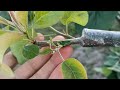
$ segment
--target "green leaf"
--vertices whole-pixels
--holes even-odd
[[[62,24],[67,25],[72,22],[76,23],[80,25],[85,26],[87,24],[88,20],[88,15],[87,11],[65,11],[65,13],[61,20]]]
[[[25,63],[28,59],[23,56],[23,49],[25,45],[29,43],[27,40],[22,39],[18,41],[14,44],[10,46],[11,51],[16,58],[19,64],[21,64]]]
[[[119,80],[120,78],[120,73],[117,73],[117,76]]]
[[[0,76],[4,77],[5,78],[9,78],[7,79],[12,78],[14,77],[14,74],[10,67],[8,67],[8,66],[4,64],[0,64]]]
[[[28,59],[31,59],[38,55],[39,55],[39,47],[37,45],[31,44],[27,44],[29,45],[25,45],[23,49],[23,56]]]
[[[73,58],[70,58],[68,59],[62,63],[62,69],[63,75],[65,79],[87,79],[87,74],[85,69],[81,63],[77,60]]]
[[[0,37],[0,62],[2,63],[3,56],[5,52],[11,44],[12,44],[19,40],[23,35],[19,34],[21,33],[8,31],[2,31],[5,32],[1,34]],[[0,32],[2,32],[1,30]]]
[[[61,46],[65,46],[70,44],[72,42],[68,41],[60,41],[58,42]]]
[[[52,53],[52,50],[50,48],[46,48],[42,51],[39,52],[41,53],[39,54],[44,55]]]
[[[108,55],[110,56],[107,56],[105,60],[106,60],[104,63],[105,66],[107,66],[111,67],[116,64],[119,60],[119,57],[114,55],[115,56],[112,55]]]
[[[108,77],[107,75],[107,79],[118,79],[117,74],[117,72],[113,71],[112,72]]]
[[[27,28],[28,24],[28,11],[15,11],[15,15],[17,20],[20,24],[26,28]]]
[[[112,54],[116,54],[114,55],[119,57],[120,55],[120,48],[118,47],[111,47],[110,50]]]
[[[116,72],[119,72],[120,74],[120,67],[119,60],[114,66],[107,68],[114,71]]]
[[[55,24],[60,20],[60,17],[61,19],[64,14],[64,11],[35,11],[34,24],[34,28],[37,29],[42,28],[46,28]]]
[[[93,69],[95,70],[95,71],[100,73],[106,76],[106,77],[110,75],[112,73],[111,69],[110,71],[107,67],[97,67]]]

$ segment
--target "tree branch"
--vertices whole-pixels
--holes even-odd
[[[73,44],[79,44],[80,46],[87,47],[103,46],[110,46],[119,47],[120,45],[120,32],[118,31],[109,31],[101,30],[93,29],[89,29],[85,28],[82,33],[82,36],[77,38],[72,39],[68,39],[61,41],[54,41],[53,43],[56,45],[60,44],[61,45],[65,46]],[[49,43],[46,41],[44,41],[38,42],[36,40],[35,44],[42,47],[47,46],[49,46]]]
[[[12,21],[19,31],[25,34],[26,34],[26,33],[22,26],[20,25],[15,16],[14,11],[8,11],[8,12],[10,16]]]

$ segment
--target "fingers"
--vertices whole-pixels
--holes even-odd
[[[14,68],[17,63],[17,60],[16,59],[11,52],[9,52],[4,56],[3,61],[3,63],[7,65],[11,68]]]
[[[55,39],[54,37],[52,41],[59,40],[64,40],[66,39],[62,36],[59,35],[55,37]]]
[[[62,64],[59,64],[54,70],[50,76],[49,79],[63,79],[64,78],[63,75],[62,68]]]
[[[56,52],[50,59],[38,72],[33,75],[30,79],[45,79],[49,78],[50,75],[57,66],[58,65],[62,62],[63,62],[63,61],[60,56],[58,52]],[[61,47],[60,52],[64,59],[66,59],[71,56],[71,55],[73,51],[72,47],[71,46],[67,46],[62,48]],[[54,40],[64,40],[64,37],[60,36],[58,36],[53,39]]]
[[[26,79],[30,77],[39,69],[47,62],[48,59],[49,61],[50,55],[45,55],[47,56],[37,56],[33,59],[28,61],[22,65],[17,69],[15,71],[15,75],[17,79]]]
[[[36,38],[34,39],[37,41],[43,41],[44,40],[44,36],[40,33],[38,33]]]
[[[3,64],[4,63],[10,67],[13,68],[17,65],[17,60],[16,59],[11,52],[9,52],[4,56],[3,60]],[[38,41],[40,41],[44,40],[44,36],[40,33],[38,33],[36,38],[34,38]]]

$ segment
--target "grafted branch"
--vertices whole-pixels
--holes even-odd
[[[120,32],[118,31],[109,31],[101,30],[93,29],[89,29],[85,28],[82,33],[82,36],[77,38],[72,39],[68,39],[61,41],[54,41],[54,44],[57,45],[58,45],[58,43],[61,45],[65,46],[73,44],[79,44],[80,46],[87,47],[103,46],[112,46],[117,47],[115,46],[120,46]],[[49,43],[46,41],[44,41],[38,42],[36,40],[35,44],[41,47],[48,46],[49,46]]]

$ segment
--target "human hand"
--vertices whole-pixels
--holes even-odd
[[[17,62],[17,61],[15,57],[13,56],[11,52],[8,52],[4,57],[3,63],[7,64],[8,66],[12,68],[15,74],[14,80],[15,79],[63,79],[62,69],[61,68],[61,64],[63,61],[60,56],[58,52],[53,53],[55,54],[50,54],[42,56],[37,56],[34,58],[30,60],[29,60],[22,65],[21,65],[17,67],[16,68]],[[64,59],[66,59],[70,57],[73,51],[72,47],[71,46],[67,46],[62,48],[61,47],[60,52]],[[40,41],[44,40],[44,36],[40,34],[39,34],[37,38],[35,39]],[[53,40],[53,41],[56,40],[64,40],[65,38],[61,36],[56,36]],[[49,48],[47,47],[43,47],[42,49]],[[0,76],[1,79],[4,78]]]

